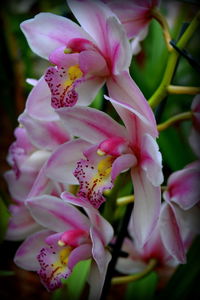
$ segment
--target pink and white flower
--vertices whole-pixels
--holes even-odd
[[[119,0],[101,0],[104,2],[111,8],[118,17],[125,28],[127,33],[128,38],[130,39],[137,36],[141,33],[142,30],[146,29],[148,25],[152,18],[152,14],[151,12],[153,8],[157,5],[159,1],[157,0],[124,0],[123,2]]]
[[[39,274],[41,281],[48,290],[52,291],[62,286],[61,279],[67,278],[72,272],[75,265],[82,260],[92,259],[89,280],[91,286],[90,295],[90,299],[99,299],[106,272],[111,256],[106,247],[111,240],[113,235],[113,230],[110,224],[104,218],[100,216],[99,212],[92,207],[87,203],[81,202],[81,206],[86,210],[88,217],[82,213],[76,208],[69,203],[79,205],[79,199],[69,194],[64,194],[64,201],[59,198],[53,196],[45,195],[27,200],[27,205],[34,219],[45,229],[30,236],[25,240],[18,250],[15,256],[15,263],[23,269],[35,271]]]
[[[114,74],[118,74],[124,70],[128,70],[131,59],[131,55],[130,46],[124,30],[118,19],[110,9],[100,1],[96,1],[86,0],[82,1],[74,0],[69,0],[68,5],[79,22],[80,26],[68,19],[63,17],[48,13],[40,13],[33,19],[27,20],[21,24],[22,31],[25,35],[30,46],[34,52],[42,57],[50,60],[55,66],[48,68],[45,75],[45,79],[51,91],[51,101],[53,108],[57,109],[61,107],[70,107],[75,105],[78,100],[78,105],[89,105],[105,82],[107,78]]]
[[[97,208],[104,202],[103,191],[112,188],[116,177],[121,173],[130,169],[132,175],[135,195],[134,222],[134,227],[137,232],[136,236],[140,244],[144,244],[150,236],[159,216],[160,204],[160,185],[163,179],[161,168],[161,156],[154,138],[150,134],[146,132],[146,123],[141,122],[134,110],[130,112],[130,107],[126,108],[121,108],[130,118],[126,128],[115,121],[106,114],[95,109],[83,107],[76,107],[65,109],[60,109],[58,113],[64,124],[69,130],[72,135],[79,136],[89,144],[84,144],[84,148],[81,155],[75,144],[78,140],[63,145],[56,151],[47,164],[46,174],[54,180],[69,180],[66,170],[67,164],[70,160],[70,152],[73,153],[72,158],[74,169],[74,177],[79,185],[79,190],[77,195],[85,199]],[[152,134],[152,128],[148,126],[148,131]]]
[[[38,226],[32,218],[24,203],[33,187],[36,179],[38,175],[54,150],[61,144],[69,140],[70,136],[67,131],[62,125],[58,115],[52,110],[52,116],[45,117],[37,106],[37,102],[45,97],[49,99],[49,105],[50,109],[46,108],[46,113],[52,109],[50,105],[50,94],[48,90],[48,86],[45,90],[45,82],[42,78],[33,88],[28,98],[25,111],[19,118],[20,126],[15,131],[16,141],[12,143],[9,149],[8,162],[12,169],[4,173],[4,176],[8,184],[8,188],[13,201],[9,208],[11,213],[11,217],[8,226],[6,238],[10,240],[16,240],[23,239],[29,234],[38,229]],[[49,180],[44,185],[43,181],[43,188],[40,192],[44,193],[48,191],[51,194],[59,195],[63,190],[62,185]],[[39,105],[41,109],[42,104],[42,100]]]
[[[196,235],[200,233],[200,207],[199,209],[200,193],[198,187],[200,176],[199,161],[190,164],[181,170],[175,172],[171,174],[168,180],[167,190],[162,194],[166,202],[163,207],[163,211],[161,215],[161,223],[160,227],[161,235],[164,244],[169,253],[178,261],[182,263],[186,262],[186,252],[193,240]]]

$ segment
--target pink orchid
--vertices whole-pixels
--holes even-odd
[[[127,34],[130,39],[137,36],[145,29],[146,30],[148,25],[152,18],[151,10],[156,6],[157,6],[159,1],[157,0],[126,0],[122,1],[118,0],[101,0],[104,2],[110,7],[119,18],[121,22],[124,26],[126,30]]]
[[[110,117],[104,113],[95,109],[83,107],[75,107],[66,109],[60,109],[58,113],[64,124],[73,135],[78,136],[88,143],[84,142],[84,148],[81,154],[76,146],[77,140],[64,144],[56,150],[47,165],[46,174],[53,180],[69,182],[68,175],[66,171],[71,155],[74,168],[74,174],[79,184],[79,190],[77,195],[85,199],[97,208],[106,200],[102,195],[104,190],[111,189],[117,176],[121,173],[130,169],[132,175],[135,195],[134,224],[137,239],[142,245],[149,238],[158,218],[160,207],[160,185],[163,179],[161,168],[161,156],[156,143],[152,136],[146,132],[146,123],[141,120],[142,126],[134,110],[130,112],[127,108],[122,108],[130,118],[128,125],[130,128],[126,128],[115,121]],[[152,128],[148,127],[148,131],[152,133]],[[71,165],[68,169],[72,170]]]
[[[195,203],[193,197],[196,198],[196,195],[191,190],[189,194],[186,191],[185,199],[183,199],[183,195],[180,191],[185,183],[187,187],[187,176],[189,176],[187,168],[174,173],[169,177],[168,184],[168,190],[163,194],[166,201],[162,203],[162,205],[158,222],[154,229],[150,239],[146,243],[143,247],[140,247],[135,239],[134,232],[129,229],[129,233],[132,238],[133,242],[129,239],[125,239],[122,250],[128,253],[128,258],[119,258],[117,265],[117,270],[126,274],[132,274],[144,271],[151,258],[152,259],[156,259],[156,264],[155,269],[158,273],[160,278],[165,281],[169,278],[177,265],[186,263],[186,255],[187,251],[194,239],[196,235],[200,233],[200,208]],[[186,206],[185,200],[188,196],[187,202],[190,203],[190,207]],[[186,175],[184,179],[183,173],[185,170]],[[193,169],[193,170],[195,174],[195,169]],[[182,180],[186,180],[183,183]]]
[[[111,256],[106,247],[111,240],[113,235],[113,230],[110,224],[104,218],[100,216],[99,212],[92,207],[87,203],[81,202],[81,206],[87,211],[89,218],[69,203],[80,205],[80,200],[69,194],[64,193],[64,201],[56,197],[45,195],[27,200],[27,205],[34,219],[45,229],[32,235],[25,240],[18,250],[15,256],[15,263],[22,268],[29,270],[36,271],[39,275],[42,282],[46,288],[51,292],[62,285],[61,279],[67,278],[72,272],[75,265],[82,260],[92,259],[89,280],[91,286],[90,295],[90,299],[99,299],[106,272]]]
[[[163,208],[163,211],[161,215],[161,223],[160,227],[161,235],[163,242],[169,253],[178,261],[182,263],[186,262],[186,251],[191,244],[195,236],[200,233],[199,229],[200,227],[200,210],[199,206],[200,196],[198,185],[200,178],[200,171],[199,169],[200,165],[199,161],[197,161],[188,165],[184,168],[171,174],[168,180],[167,190],[162,194],[166,202]]]
[[[28,133],[25,128],[20,127],[15,130],[16,141],[11,145],[9,150],[8,161],[12,169],[4,173],[4,176],[7,182],[9,191],[11,195],[13,202],[9,207],[11,215],[6,234],[6,240],[21,240],[41,228],[35,222],[24,204],[24,202],[28,197],[32,189],[39,174],[52,152],[44,149],[44,150],[36,148],[31,142],[29,138]],[[59,195],[64,189],[61,185],[49,180],[43,187],[43,193],[48,191],[51,194]]]
[[[200,95],[196,95],[193,100],[191,108],[193,115],[192,124],[192,128],[191,133],[189,139],[190,144],[195,153],[199,158],[200,156],[200,118]]]
[[[127,70],[130,64],[131,58],[130,46],[122,25],[121,25],[116,17],[108,7],[99,1],[83,0],[85,1],[69,0],[68,4],[70,8],[79,22],[81,27],[67,18],[48,13],[43,13],[39,14],[33,19],[27,20],[21,24],[22,30],[26,37],[29,44],[33,51],[44,58],[48,59],[57,66],[48,68],[45,75],[45,79],[51,91],[51,96],[52,106],[56,109],[63,107],[70,107],[75,105],[77,101],[79,105],[89,105],[108,77],[114,74],[119,74],[122,70]]]
[[[155,266],[154,270],[158,273],[160,281],[166,281],[171,275],[174,271],[176,266],[178,265],[178,262],[169,254],[162,241],[159,228],[159,223],[155,228],[150,240],[146,243],[144,247],[138,247],[137,243],[133,239],[133,241],[127,238],[125,238],[122,250],[128,254],[128,257],[124,258],[120,257],[117,262],[116,269],[123,274],[134,274],[142,272],[146,269],[149,262],[153,259],[155,260]]]
[[[61,144],[69,140],[70,137],[66,129],[63,128],[58,116],[52,109],[50,105],[50,94],[45,82],[42,78],[33,88],[27,100],[25,112],[19,117],[19,121],[23,127],[20,127],[15,130],[16,141],[10,146],[8,157],[8,162],[12,168],[12,169],[6,172],[4,176],[8,184],[9,191],[14,202],[10,207],[11,216],[6,236],[7,239],[12,240],[16,240],[23,239],[38,228],[38,226],[32,218],[24,203],[33,187],[35,180],[53,151]],[[64,189],[60,184],[50,181],[43,185],[43,193],[49,191],[50,194],[59,195]],[[49,110],[46,106],[46,113],[47,115],[51,108],[53,114],[50,114],[45,118],[44,112],[40,111],[37,106],[37,101],[45,97],[49,99]],[[42,100],[39,106],[42,107]]]

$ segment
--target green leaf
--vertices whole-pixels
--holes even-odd
[[[2,199],[0,197],[0,221],[1,219],[0,226],[0,242],[3,241],[5,233],[7,228],[9,216],[9,213],[7,208],[4,203]]]
[[[138,300],[149,300],[153,299],[155,292],[157,284],[157,275],[154,271],[147,276],[139,280],[128,284],[128,287],[125,296],[124,300],[133,300],[131,299]]]
[[[186,166],[186,165],[196,159],[187,141],[182,136],[180,128],[168,128],[168,129],[162,132],[161,132],[159,137],[158,142],[163,158],[164,164],[167,164],[173,172],[174,171],[179,170]]]
[[[69,299],[73,299],[74,300],[79,299],[81,294],[83,290],[87,279],[90,266],[91,262],[91,260],[85,260],[87,261],[82,261],[77,264],[73,270],[73,271],[72,275],[68,278],[67,283],[68,291],[68,295]]]
[[[11,271],[0,271],[0,276],[11,276],[15,275],[15,272]]]

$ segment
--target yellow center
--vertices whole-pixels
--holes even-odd
[[[64,85],[66,86],[64,87],[68,87],[71,86],[74,82],[76,80],[79,78],[81,78],[83,76],[83,72],[80,70],[79,65],[75,65],[70,67],[69,67],[67,72],[68,76],[68,79],[66,80]]]
[[[70,254],[72,250],[72,247],[67,246],[60,250],[59,255],[59,257],[57,261],[52,264],[52,266],[54,270],[53,275],[54,273],[54,277],[57,273],[63,272],[65,269],[68,262],[68,259]]]
[[[113,158],[112,156],[108,156],[104,159],[103,159],[99,162],[97,167],[98,173],[104,175],[102,176],[106,176],[110,175],[112,167]]]

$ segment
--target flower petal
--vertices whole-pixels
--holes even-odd
[[[80,137],[94,144],[99,143],[103,140],[113,137],[113,136],[126,137],[125,128],[118,123],[106,114],[96,109],[85,107],[74,107],[72,108],[68,108],[67,110],[63,109],[58,110],[58,114],[72,135]]]
[[[142,165],[141,163],[142,168],[146,173],[149,180],[154,186],[159,186],[163,182],[162,163],[162,157],[160,151],[159,153],[159,148],[157,143],[156,142],[149,134],[145,134],[143,137],[142,154]]]
[[[114,162],[112,166],[112,170],[111,175],[112,182],[114,182],[114,181],[118,175],[122,172],[126,171],[132,167],[136,165],[137,161],[136,157],[132,154],[125,154],[120,156],[114,161]]]
[[[159,224],[161,236],[163,243],[165,247],[172,256],[181,263],[185,263],[186,261],[184,245],[182,239],[179,225],[174,208],[170,205],[166,204],[162,207]]]
[[[40,13],[33,18],[23,22],[21,25],[21,28],[33,52],[44,58],[48,59],[49,56],[55,49],[63,46],[67,46],[68,41],[73,38],[79,37],[80,38],[90,39],[89,35],[83,30],[75,23],[68,19],[64,17],[49,13]]]
[[[46,176],[47,176],[53,180],[66,184],[77,184],[78,182],[75,177],[74,178],[73,172],[76,166],[77,161],[78,161],[83,157],[83,151],[87,149],[90,145],[89,143],[85,141],[80,139],[75,139],[77,140],[70,141],[60,146],[51,156],[47,163],[46,171]]]
[[[45,230],[41,231],[33,234],[26,239],[21,245],[18,249],[15,255],[14,260],[15,264],[20,267],[26,270],[34,271],[38,271],[40,267],[39,263],[37,259],[37,256],[44,245],[44,241],[47,236],[51,234],[51,231]]]
[[[74,0],[67,0],[68,4],[70,8],[74,15],[81,25],[82,27],[95,41],[98,47],[104,52],[105,52],[106,44],[105,38],[106,34],[106,22],[108,18],[109,17],[114,15],[111,10],[102,3],[103,2],[98,1],[94,1],[86,0],[82,1]]]
[[[34,86],[29,95],[26,104],[26,109],[28,114],[32,117],[36,119],[41,120],[54,121],[59,120],[58,116],[51,106],[51,95],[50,90],[43,76],[40,79],[35,86]]]
[[[136,115],[144,124],[146,133],[148,133],[154,137],[157,137],[158,134],[154,115],[148,103],[144,97],[142,93],[133,80],[130,76],[128,72],[124,71],[119,74],[120,75],[113,76],[107,80],[107,84],[110,98],[108,98],[114,105],[116,109],[120,115],[126,126],[128,131],[130,131],[129,135],[132,136],[135,134],[131,131],[132,126],[132,122],[130,117],[130,113]]]
[[[156,187],[152,185],[152,184],[147,177],[146,173],[141,169],[133,168],[131,172],[134,188],[135,201],[134,202],[134,207],[130,224],[129,231],[133,239],[135,238],[137,243],[140,247],[142,246],[150,239],[159,217],[161,201],[161,192],[160,187]]]
[[[62,144],[70,139],[70,137],[67,131],[62,128],[61,122],[57,121],[45,121],[37,120],[28,115],[25,111],[20,117],[19,120],[21,124],[25,127],[30,139],[34,146],[35,146],[42,149],[49,150],[54,150],[58,145]]]
[[[91,258],[91,252],[92,247],[91,244],[84,244],[77,247],[73,250],[69,256],[68,264],[68,268],[71,270],[73,270],[74,266],[80,261],[89,259],[90,258]]]
[[[32,171],[22,172],[20,177],[17,180],[15,173],[11,170],[4,173],[4,177],[7,182],[9,191],[13,199],[23,202],[27,197],[33,185],[35,179],[38,173],[36,172],[38,171]]]
[[[31,217],[30,213],[26,207],[22,204],[23,205],[10,205],[9,210],[11,214],[11,216],[9,220],[8,227],[6,233],[6,237],[4,237],[8,240],[14,241],[23,240],[28,236],[33,233],[40,230],[41,226],[37,224],[33,218]]]
[[[93,207],[89,202],[82,198],[79,198],[67,192],[63,192],[60,197],[65,201],[76,206],[83,207],[85,210],[90,219],[91,223],[95,229],[99,232],[99,235],[105,246],[106,245],[111,241],[111,240],[113,236],[113,229],[109,222],[100,215],[98,210]]]
[[[168,189],[164,194],[165,196],[167,192],[169,197],[170,197],[170,201],[172,201],[176,203],[183,209],[189,209],[199,202],[200,200],[200,192],[198,187],[200,180],[200,164],[198,160],[179,171],[177,171],[171,174],[168,180]]]
[[[108,266],[109,263],[111,259],[111,255],[103,246],[99,238],[94,229],[91,229],[91,236],[93,244],[92,252],[94,260],[95,260],[96,264],[93,262],[91,266],[91,269],[89,279],[90,289],[89,298],[90,300],[95,299],[99,299],[100,297],[104,282]]]
[[[64,202],[59,198],[48,195],[44,195],[38,197],[32,198],[27,200],[27,205],[33,217],[38,223],[47,228],[57,232],[63,232],[69,229],[79,228],[83,230],[88,230],[89,222],[86,216],[82,214],[79,210],[72,206]]]

